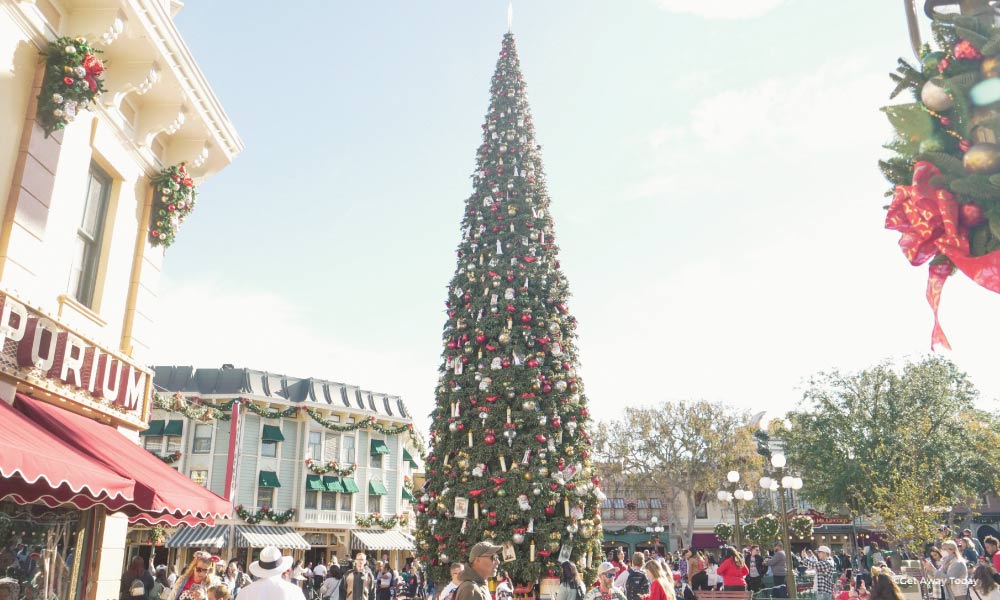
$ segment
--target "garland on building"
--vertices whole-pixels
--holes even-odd
[[[184,162],[178,165],[165,168],[152,178],[152,184],[154,191],[154,216],[150,225],[149,238],[151,245],[168,247],[174,242],[179,226],[194,209],[196,193],[194,182],[187,172]]]
[[[403,480],[403,489],[410,493],[412,495],[414,492],[414,486],[413,482],[409,476],[404,475]]]
[[[51,42],[46,52],[46,66],[37,105],[37,120],[44,130],[47,137],[55,131],[63,129],[68,123],[74,120],[80,110],[87,109],[104,90],[102,76],[105,67],[97,55],[102,52],[94,48],[83,38],[61,37]]]
[[[349,424],[341,424],[325,419],[319,411],[309,407],[304,407],[304,411],[318,424],[329,430],[339,432],[352,432],[361,429],[372,429],[385,435],[398,435],[404,432],[408,432],[411,440],[421,459],[425,459],[424,445],[423,441],[414,429],[412,423],[392,427],[379,424],[374,417],[370,416]]]
[[[920,51],[920,65],[913,66],[901,58],[892,79],[897,83],[891,98],[909,89],[916,101],[883,108],[896,132],[896,137],[887,147],[896,155],[880,162],[881,171],[893,185],[884,227],[901,233],[899,245],[912,266],[930,263],[926,296],[935,318],[930,344],[950,347],[936,316],[944,283],[957,269],[990,291],[1000,292],[1000,147],[997,143],[1000,121],[1000,28],[972,17],[955,14],[936,14],[931,25],[939,51],[933,51],[926,44]]]
[[[392,529],[398,524],[405,527],[408,523],[408,517],[405,515],[396,515],[383,519],[379,512],[375,512],[366,517],[356,514],[356,524],[361,527],[368,528],[376,526],[386,529]]]
[[[182,415],[190,419],[205,422],[212,420],[228,421],[232,418],[229,411],[234,403],[238,402],[238,399],[219,405],[188,400],[181,393],[174,393],[168,401],[159,394],[154,394],[153,403],[155,408]]]
[[[291,417],[296,415],[299,411],[299,407],[291,407],[281,410],[272,410],[259,407],[249,400],[244,400],[243,404],[249,411],[265,419],[274,419]]]
[[[357,464],[353,464],[346,467],[340,467],[336,461],[331,461],[321,462],[315,461],[311,458],[306,458],[305,463],[306,467],[312,472],[318,475],[323,475],[331,473],[338,477],[350,477],[356,472]]]
[[[160,458],[164,463],[168,464],[172,464],[176,462],[181,458],[182,454],[179,450],[165,455],[161,455],[154,453],[153,454]]]
[[[791,535],[800,539],[807,539],[813,535],[814,527],[814,523],[812,517],[805,515],[797,515],[789,519],[789,531]]]
[[[152,527],[150,531],[150,543],[153,545],[158,545],[162,543],[165,539],[166,535],[164,527],[157,525]]]
[[[278,513],[271,508],[266,506],[262,507],[259,511],[252,513],[243,507],[243,505],[239,505],[234,508],[237,516],[248,524],[256,524],[266,520],[279,524],[283,524],[293,519],[295,515],[295,508],[290,508],[284,512]]]
[[[719,523],[714,527],[713,531],[716,537],[721,541],[725,543],[731,542],[734,531],[733,526],[727,523]]]

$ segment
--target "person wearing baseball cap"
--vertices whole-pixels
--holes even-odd
[[[474,545],[470,551],[468,567],[459,576],[460,582],[455,592],[454,600],[492,600],[486,580],[496,576],[499,560],[497,556],[502,547],[488,542],[483,541]]]
[[[296,585],[284,579],[282,575],[291,570],[293,559],[289,556],[283,556],[280,550],[273,546],[265,546],[261,551],[259,560],[251,563],[249,567],[250,573],[259,579],[239,591],[240,600],[303,600],[303,593]]]
[[[610,562],[603,562],[598,568],[598,584],[585,595],[585,600],[626,600],[626,596],[621,589],[617,588],[613,585],[617,575],[618,571],[616,566]]]
[[[814,568],[816,572],[816,587],[817,591],[816,600],[833,600],[833,596],[837,571],[835,562],[831,556],[831,551],[829,547],[823,545],[818,547],[815,553],[808,549],[804,549],[801,554],[803,563],[808,567]]]

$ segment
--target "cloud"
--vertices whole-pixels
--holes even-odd
[[[663,9],[669,12],[688,14],[708,19],[747,19],[760,17],[774,10],[786,2],[786,0],[657,0],[658,5]]]

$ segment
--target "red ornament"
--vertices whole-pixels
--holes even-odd
[[[64,77],[63,81],[65,85],[73,85],[74,81],[74,79],[70,77]]]
[[[527,361],[526,362],[527,367],[531,368],[535,368],[538,367],[538,363],[537,359],[532,358]]]
[[[509,368],[511,365],[511,361],[509,360],[503,360],[501,364],[503,368]]]
[[[543,393],[550,393],[552,389],[551,385],[547,384],[546,384],[542,386],[542,389]]]
[[[555,507],[551,505],[549,505],[545,507],[544,511],[546,516],[548,517],[552,517],[555,513]]]
[[[530,323],[532,319],[532,315],[526,313],[521,315],[520,319],[521,319],[522,323]]]
[[[496,437],[492,432],[488,432],[484,437],[484,441],[486,445],[491,446],[496,443]]]
[[[477,343],[482,344],[486,341],[486,336],[482,334],[478,334],[475,339]]]
[[[450,349],[457,349],[458,343],[453,340],[448,342],[447,347]]]
[[[588,416],[588,412],[586,408],[582,408],[580,412],[580,415],[584,417]]]
[[[554,417],[551,422],[551,423],[554,428],[558,428],[561,427],[561,421],[558,417]]]
[[[982,58],[982,54],[967,40],[963,40],[954,46],[953,54],[956,58],[964,60],[977,60]]]
[[[459,422],[457,425],[457,429],[458,431],[462,431],[466,428],[465,427],[464,423]]]
[[[539,433],[535,434],[534,438],[540,443],[546,443],[547,439],[543,434]]]
[[[984,221],[984,215],[980,206],[974,203],[971,202],[960,205],[960,221],[963,226],[970,228],[974,227],[980,224]]]

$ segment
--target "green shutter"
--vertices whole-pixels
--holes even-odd
[[[345,493],[346,491],[340,479],[336,477],[328,476],[323,477],[324,490],[326,491],[340,493]]]
[[[319,475],[306,475],[306,491],[326,491],[326,486],[323,481]]]
[[[183,429],[183,420],[171,420],[166,423],[163,433],[164,436],[181,436]]]
[[[403,449],[403,461],[410,463],[411,467],[418,468],[418,464],[409,452],[405,449]]]
[[[275,472],[271,471],[259,471],[259,486],[264,487],[277,488],[282,487]]]
[[[415,502],[415,498],[413,496],[409,491],[404,488],[402,492],[402,498],[407,500],[411,502]]]
[[[151,420],[149,424],[149,428],[147,430],[140,432],[139,436],[161,436],[163,435],[165,423],[164,420]]]
[[[381,482],[375,481],[369,481],[369,494],[378,495],[387,495],[387,491],[385,487]]]
[[[360,491],[356,483],[353,478],[346,477],[341,479],[341,485],[342,483],[344,493],[357,493]]]
[[[389,454],[389,450],[387,446],[384,441],[380,440],[371,440],[370,450],[370,454],[373,455],[380,454],[385,455]]]
[[[285,440],[282,433],[280,427],[271,425],[264,425],[261,440],[267,442],[281,442]]]

